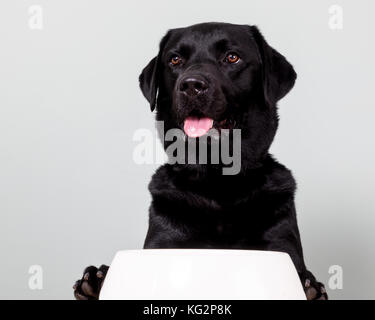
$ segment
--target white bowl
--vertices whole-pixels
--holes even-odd
[[[111,265],[100,294],[101,300],[192,300],[240,300],[263,299],[289,299],[302,300],[306,299],[301,283],[293,263],[288,254],[280,252],[244,250],[202,250],[180,249],[149,249],[145,250],[132,250],[118,251]]]

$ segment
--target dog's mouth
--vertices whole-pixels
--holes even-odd
[[[213,119],[208,117],[204,117],[200,118],[196,117],[187,117],[184,122],[184,126],[183,126],[185,134],[189,137],[193,138],[200,137],[208,133],[208,132],[213,126]]]
[[[235,125],[235,121],[231,119],[224,119],[217,121],[209,117],[204,117],[188,116],[184,121],[183,127],[185,134],[189,137],[193,138],[197,138],[203,136],[209,132],[212,128],[219,129],[232,129]]]

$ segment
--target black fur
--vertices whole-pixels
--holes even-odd
[[[140,86],[151,107],[157,109],[157,120],[164,120],[165,129],[180,128],[183,120],[192,113],[211,117],[216,121],[230,117],[242,131],[242,170],[237,176],[223,175],[218,165],[164,165],[156,171],[149,186],[153,198],[150,209],[149,228],[144,248],[225,248],[270,250],[287,252],[291,256],[304,286],[308,278],[306,292],[314,288],[314,294],[308,298],[327,298],[324,288],[305,267],[296,216],[294,197],[296,186],[292,173],[273,158],[268,151],[277,130],[278,120],[276,103],[292,89],[297,75],[286,58],[269,46],[255,26],[236,25],[220,23],[206,23],[184,28],[170,30],[162,40],[159,53],[143,71],[140,77]],[[205,95],[192,99],[180,96],[178,90],[179,81],[189,75],[200,76],[207,82],[209,89]],[[235,65],[223,64],[223,56],[234,51],[240,55],[241,61]],[[183,59],[181,65],[173,66],[168,62],[175,53]]]
[[[236,175],[222,175],[222,165],[166,164],[159,168],[153,177],[149,187],[152,197],[148,232],[143,248],[220,248],[269,250],[287,252],[291,257],[299,274],[308,299],[326,299],[327,295],[322,284],[306,269],[296,217],[294,198],[296,184],[290,171],[274,159],[268,152],[278,127],[277,102],[292,89],[297,75],[286,58],[269,46],[255,26],[238,25],[219,23],[204,23],[185,28],[170,30],[161,41],[159,53],[144,69],[140,77],[140,87],[152,110],[157,109],[156,119],[164,121],[164,130],[182,127],[184,119],[189,116],[207,116],[215,120],[214,125],[217,129],[222,128],[222,123],[229,128],[241,129],[241,171]],[[104,272],[99,278],[86,270],[85,275],[75,286],[75,294],[78,299],[93,299],[97,297]],[[187,76],[201,79],[207,88],[202,92],[193,96],[186,95],[181,90],[181,84]],[[234,52],[241,57],[237,64],[228,64],[225,59],[226,55]],[[182,62],[177,66],[170,63],[172,56],[180,56]],[[164,148],[170,144],[165,141]]]

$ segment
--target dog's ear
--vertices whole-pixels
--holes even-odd
[[[268,44],[256,26],[250,26],[251,34],[257,45],[262,66],[262,71],[264,95],[265,100],[267,104],[272,105],[276,104],[276,102],[285,96],[293,87],[297,76],[292,65],[286,60],[286,58],[270,46]]]
[[[159,85],[161,69],[161,59],[164,47],[169,37],[170,32],[168,32],[163,38],[160,43],[158,55],[151,60],[148,64],[143,70],[139,77],[139,82],[141,90],[144,96],[150,104],[151,112],[156,108]]]

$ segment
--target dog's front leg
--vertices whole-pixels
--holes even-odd
[[[277,218],[277,222],[264,233],[263,238],[265,241],[267,250],[285,252],[289,254],[296,268],[308,300],[324,300],[329,299],[323,284],[317,281],[313,274],[309,271],[307,269],[304,262],[303,253],[299,231],[297,223],[295,206],[293,200],[292,199],[275,212],[275,217]]]
[[[144,244],[144,249],[156,249],[179,248],[185,248],[190,246],[193,244],[192,237],[177,223],[175,223],[165,215],[161,213],[156,211],[154,207],[151,204],[150,211],[149,222],[149,226],[146,238]]]

